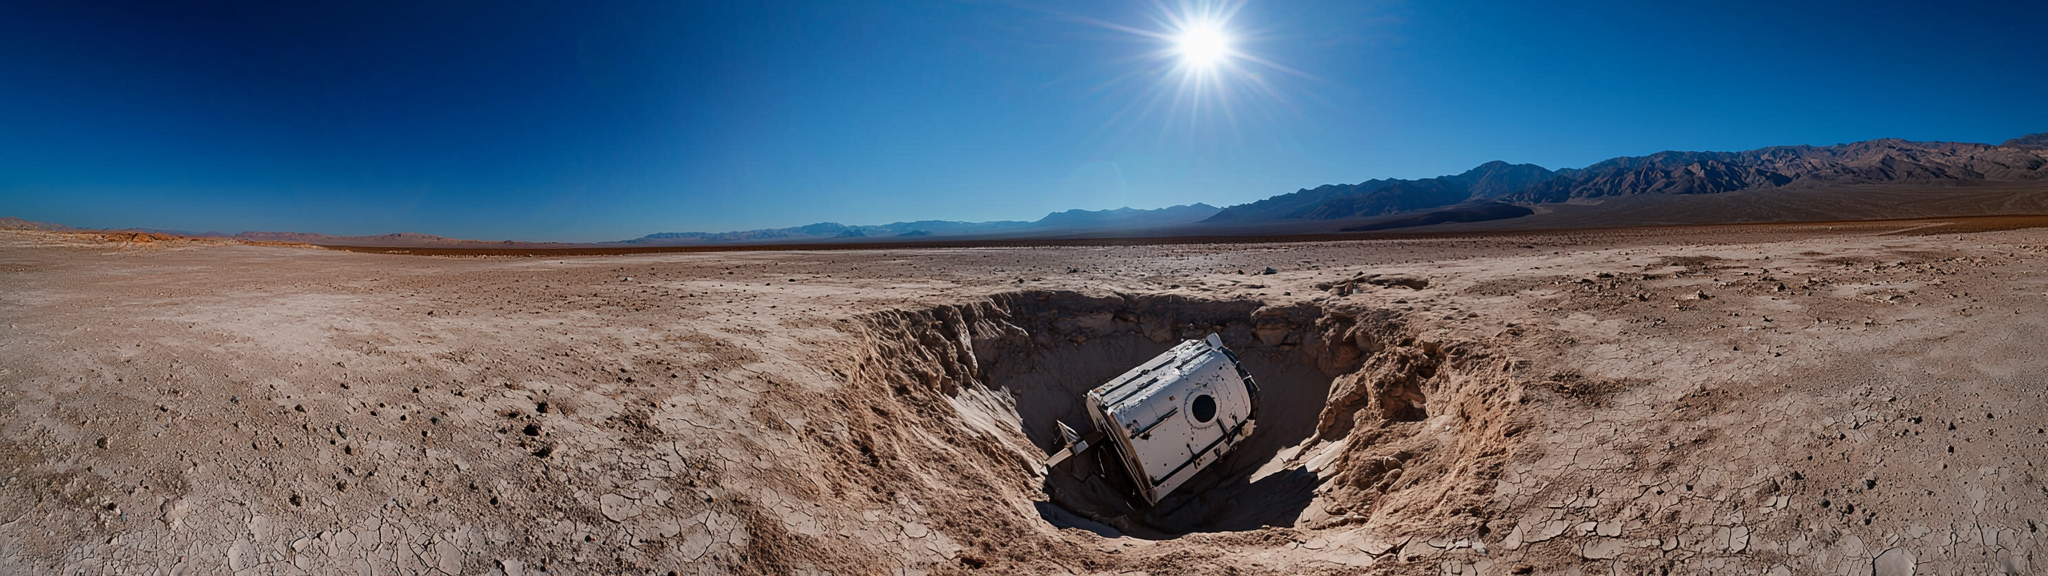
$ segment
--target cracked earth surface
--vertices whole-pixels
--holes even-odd
[[[208,242],[121,243],[82,235],[0,232],[0,572],[87,574],[1365,573],[1526,574],[1967,574],[2035,572],[2048,495],[2037,468],[2048,434],[2042,394],[2048,319],[2048,229],[1967,232],[1922,222],[1823,226],[1754,226],[1325,243],[446,258]],[[1232,502],[1175,504],[1216,517],[1114,517],[1065,509],[1047,486],[1082,486],[1034,464],[1050,448],[1031,370],[1102,371],[1210,330],[1282,381],[1327,382],[1326,395],[1260,416],[1275,449],[1243,457],[1205,482]]]

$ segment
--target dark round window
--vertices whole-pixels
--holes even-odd
[[[1212,396],[1206,394],[1198,396],[1193,400],[1192,407],[1192,414],[1198,422],[1205,423],[1210,421],[1215,418],[1217,410],[1216,402]]]

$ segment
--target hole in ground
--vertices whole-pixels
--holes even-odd
[[[851,356],[821,358],[846,384],[811,402],[786,396],[767,423],[793,412],[806,414],[805,439],[836,463],[819,471],[822,485],[837,496],[892,507],[916,501],[960,520],[963,537],[987,552],[1027,546],[1024,534],[1050,534],[1042,528],[1073,528],[1145,538],[1169,538],[1189,533],[1252,530],[1268,525],[1312,529],[1361,524],[1438,532],[1471,528],[1484,520],[1473,516],[1505,454],[1519,388],[1506,377],[1504,364],[1471,343],[1420,341],[1397,312],[1346,307],[1343,302],[1270,306],[1258,301],[1210,301],[1163,295],[1089,295],[1066,292],[1030,292],[997,295],[964,304],[870,314],[848,328],[863,335]],[[1084,430],[1092,425],[1084,413],[1081,394],[1185,340],[1218,333],[1261,386],[1259,429],[1224,460],[1209,467],[1155,506],[1134,505],[1125,476],[1093,451],[1045,472],[1042,459],[1059,444],[1057,420]]]
[[[1207,301],[1168,296],[1091,297],[1060,292],[1013,299],[1005,337],[975,339],[974,350],[986,391],[1003,396],[996,402],[967,403],[968,412],[976,406],[1006,406],[1015,412],[991,417],[1014,421],[1034,447],[1047,454],[1061,445],[1056,421],[1086,432],[1091,426],[1082,398],[1084,393],[1184,341],[1217,332],[1260,386],[1260,411],[1255,432],[1239,447],[1151,507],[1143,504],[1109,450],[1093,449],[1048,471],[1043,485],[1049,500],[1035,503],[1041,517],[1052,525],[1156,539],[1194,532],[1254,530],[1266,526],[1293,526],[1313,500],[1321,479],[1304,468],[1277,466],[1282,451],[1314,435],[1333,379],[1332,373],[1351,369],[1362,354],[1347,340],[1336,346],[1315,332],[1325,313],[1311,306],[1269,307],[1258,301]]]
[[[1226,340],[1260,387],[1261,405],[1254,434],[1222,460],[1206,468],[1154,506],[1145,506],[1132,488],[1131,481],[1107,449],[1091,450],[1047,472],[1046,491],[1052,500],[1039,504],[1041,516],[1055,525],[1100,530],[1099,524],[1136,537],[1161,537],[1196,532],[1251,530],[1266,526],[1292,526],[1314,497],[1319,478],[1299,467],[1262,475],[1254,474],[1288,448],[1312,435],[1332,381],[1294,346],[1272,349]],[[988,385],[1015,395],[1019,419],[1030,442],[1049,451],[1060,445],[1055,419],[1083,431],[1091,426],[1081,398],[1084,393],[1172,347],[1178,340],[1160,343],[1136,334],[1116,334],[1047,350],[990,369]]]

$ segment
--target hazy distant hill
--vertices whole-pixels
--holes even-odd
[[[1052,213],[1037,221],[994,221],[990,222],[914,221],[879,225],[851,226],[830,222],[787,228],[715,233],[692,232],[658,233],[631,240],[582,244],[458,239],[418,233],[401,233],[361,236],[336,236],[316,233],[248,231],[230,235],[215,232],[199,233],[145,229],[126,229],[198,237],[222,237],[250,241],[303,243],[312,245],[409,248],[535,249],[614,246],[685,246],[689,245],[885,241],[891,238],[925,240],[953,237],[1014,238],[1093,232],[1107,232],[1189,224],[1213,216],[1219,209],[1203,203],[1148,210],[1125,208],[1092,211],[1074,210]],[[62,225],[36,222],[13,217],[0,217],[0,230],[86,231]]]
[[[705,232],[673,232],[653,234],[619,243],[660,246],[669,245],[720,244],[804,241],[825,241],[858,238],[918,237],[939,234],[953,235],[961,234],[991,233],[1021,229],[1030,225],[1026,221],[1000,221],[975,223],[948,221],[918,221],[866,226],[851,226],[830,222],[788,228],[709,233]]]
[[[250,241],[287,242],[332,246],[466,248],[544,248],[573,246],[569,244],[511,241],[488,241],[457,239],[417,233],[398,233],[364,236],[332,236],[323,234],[294,232],[242,232],[227,237]]]
[[[0,230],[27,230],[50,231],[66,231],[75,229],[68,226],[41,222],[30,221],[15,217],[0,217]]]
[[[1583,168],[1552,171],[1533,165],[1490,162],[1462,174],[1419,180],[1373,180],[1351,185],[1328,185],[1227,208],[1205,222],[1234,224],[1278,220],[1330,220],[1395,214],[1491,200],[1526,205],[1638,195],[1709,194],[1746,190],[1799,189],[1870,185],[1966,186],[1983,183],[2040,181],[2048,178],[2048,134],[2034,134],[1996,145],[1884,139],[1830,146],[1781,146],[1741,152],[1662,152],[1648,156],[1615,158]]]
[[[853,226],[828,222],[788,228],[713,233],[699,232],[676,232],[652,234],[621,243],[652,246],[745,243],[850,241],[857,239],[915,238],[922,239],[949,236],[1029,236],[1052,232],[1104,231],[1180,225],[1201,221],[1217,213],[1218,208],[1200,203],[1148,210],[1125,208],[1092,211],[1074,210],[1052,213],[1037,221],[999,221],[983,222],[927,221],[902,222],[880,225]]]
[[[1139,228],[1182,224],[1201,221],[1218,213],[1220,209],[1202,203],[1149,210],[1139,210],[1126,207],[1117,209],[1092,211],[1082,210],[1072,210],[1052,213],[1031,224],[1032,228],[1043,230],[1063,230],[1117,228]]]

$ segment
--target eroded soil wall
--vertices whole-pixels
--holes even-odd
[[[835,474],[848,492],[885,493],[884,486],[924,485],[947,493],[991,486],[1014,522],[1147,538],[1277,527],[1311,528],[1372,522],[1477,525],[1485,490],[1507,451],[1516,390],[1476,343],[1423,341],[1395,312],[1302,306],[1272,307],[1253,300],[1212,301],[1168,296],[1088,295],[1066,291],[1005,294],[969,304],[870,315],[850,329],[873,343],[861,356],[845,360],[848,385],[839,399],[850,419],[845,435],[818,439],[841,456]],[[1155,506],[1133,505],[1123,475],[1090,453],[1049,471],[1036,464],[1058,444],[1055,420],[1085,429],[1082,394],[1177,343],[1218,333],[1260,384],[1262,413],[1252,439]]]

